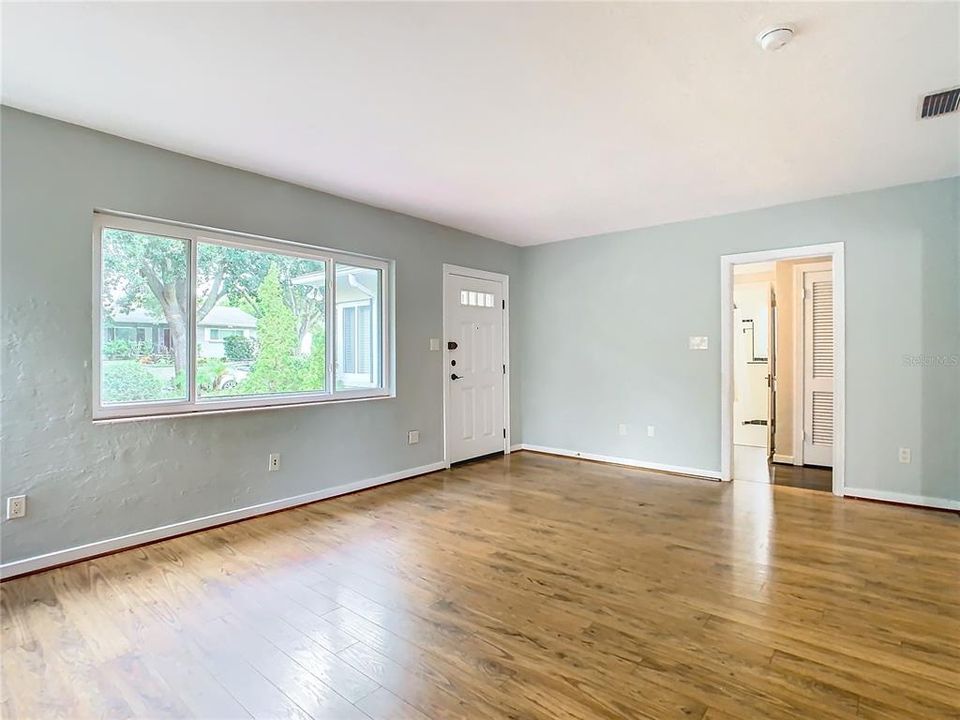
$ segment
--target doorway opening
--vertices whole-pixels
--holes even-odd
[[[762,482],[843,494],[843,266],[842,243],[727,256],[722,257],[723,354],[722,479]]]
[[[509,279],[506,275],[445,264],[443,268],[443,323],[444,443],[445,461],[448,465],[502,452],[510,453],[509,354]]]

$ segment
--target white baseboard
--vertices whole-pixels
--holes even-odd
[[[448,468],[445,462],[436,462],[430,464],[336,486],[308,493],[158,527],[7,563],[0,565],[0,579],[6,579],[48,568],[172,537],[309,503]]]
[[[791,455],[783,455],[774,453],[773,458],[773,462],[778,463],[794,465],[794,457]]]
[[[843,492],[844,496],[927,507],[960,511],[960,500],[914,495],[882,490],[846,487]]]
[[[663,464],[638,460],[630,458],[622,458],[591,453],[573,451],[523,443],[520,449],[548,454],[594,461],[658,471],[710,479],[719,480],[721,476],[720,471]]]
[[[520,443],[518,443],[510,446],[510,452],[516,452],[522,450],[524,446]]]

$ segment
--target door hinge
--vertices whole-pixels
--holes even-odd
[[[505,375],[506,371],[506,366],[504,363],[502,366],[503,370],[503,374]]]
[[[506,310],[505,309],[505,300],[502,300],[502,309]]]
[[[503,437],[505,440],[506,436],[506,432],[505,427],[502,432],[503,432]]]

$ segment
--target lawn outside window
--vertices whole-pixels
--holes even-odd
[[[94,217],[94,420],[111,420],[251,409],[392,396],[392,262],[302,244],[98,211]]]

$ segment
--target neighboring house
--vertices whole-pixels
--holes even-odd
[[[337,263],[336,268],[336,325],[338,329],[335,357],[338,378],[347,387],[372,387],[379,383],[380,370],[376,359],[380,354],[378,325],[381,321],[379,310],[380,276],[376,270]],[[325,272],[304,274],[291,280],[296,285],[312,285],[322,287]]]
[[[379,310],[380,275],[375,270],[338,264],[336,271],[336,321],[340,331],[336,341],[335,357],[339,379],[348,387],[371,387],[379,382],[380,369],[375,359],[379,357],[379,334],[376,329],[381,321]],[[224,339],[232,334],[256,338],[256,318],[239,308],[217,305],[198,324],[198,344],[200,357],[219,358],[224,356]],[[171,347],[171,335],[165,320],[141,308],[127,313],[117,313],[104,329],[104,341],[119,340],[148,343],[153,352],[168,352]],[[298,285],[318,285],[324,281],[324,272],[305,274],[292,280]],[[304,338],[304,353],[309,351],[310,336]]]
[[[198,336],[197,340],[200,357],[217,358],[224,356],[224,339],[232,335],[241,335],[251,338],[256,338],[256,318],[239,308],[217,305],[198,324]],[[147,343],[153,352],[161,353],[170,351],[172,344],[170,331],[164,319],[142,309],[136,309],[128,313],[117,313],[104,329],[104,341],[121,340]]]

